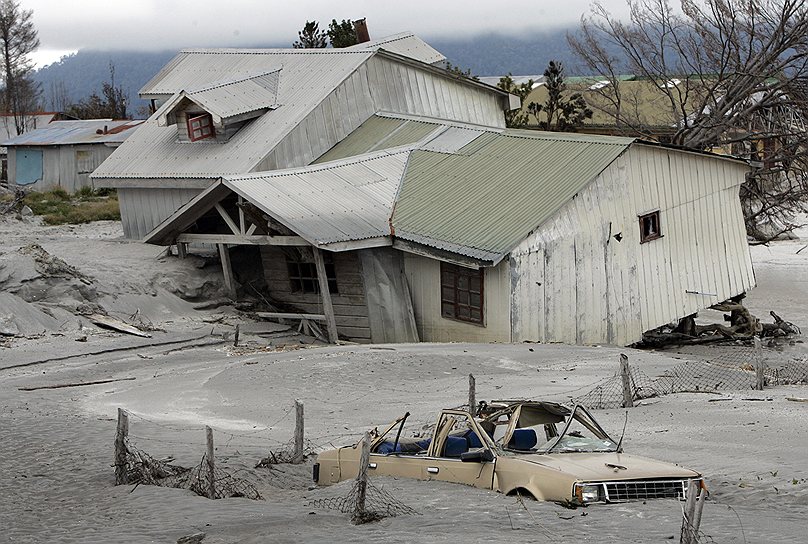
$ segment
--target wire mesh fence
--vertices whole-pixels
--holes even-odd
[[[393,517],[405,515],[419,515],[417,511],[402,502],[385,490],[374,485],[368,480],[365,493],[364,510],[359,507],[360,488],[359,481],[354,480],[350,490],[344,496],[320,498],[309,501],[308,506],[316,508],[335,510],[345,514],[351,514],[353,523],[359,524],[382,519],[388,517]]]
[[[793,359],[785,362],[767,363],[766,358],[752,346],[725,346],[711,350],[701,361],[685,361],[663,372],[659,377],[651,378],[635,365],[630,368],[631,395],[634,401],[670,394],[686,392],[711,392],[755,389],[758,383],[758,365],[762,367],[763,386],[808,384],[808,361],[804,359]],[[612,409],[624,406],[624,390],[622,375],[618,371],[612,376],[608,377],[584,394],[573,398],[571,402],[580,404],[593,409]]]

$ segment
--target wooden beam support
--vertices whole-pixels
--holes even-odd
[[[231,299],[236,300],[236,291],[229,251],[225,244],[217,244],[219,254],[223,270],[225,286]]]
[[[315,262],[317,272],[320,291],[323,303],[324,312],[326,319],[329,341],[334,344],[338,343],[338,334],[333,306],[330,293],[324,261],[321,250],[315,246],[311,246]]]
[[[233,233],[235,235],[240,236],[241,234],[239,228],[232,219],[225,209],[218,202],[213,205]]]
[[[265,245],[288,246],[308,246],[311,244],[301,237],[297,236],[247,236],[220,234],[181,234],[177,236],[177,242],[194,243],[222,244],[241,245]]]
[[[246,227],[244,210],[242,209],[243,199],[240,194],[238,197],[238,203],[239,229],[239,234],[245,235],[245,229]]]

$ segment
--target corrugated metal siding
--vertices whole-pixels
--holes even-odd
[[[351,46],[346,49],[382,49],[429,64],[434,64],[444,61],[446,57],[419,38],[411,33],[407,32],[390,36],[377,40],[373,40],[361,43]]]
[[[358,128],[313,162],[315,164],[336,160],[369,152],[373,147],[384,139],[406,122],[406,120],[381,117],[374,115],[368,119]]]
[[[17,158],[18,153],[29,154],[41,154],[41,179],[35,183],[24,185],[28,190],[43,191],[59,188],[72,193],[84,186],[92,186],[88,174],[106,158],[112,153],[112,148],[100,144],[75,146],[71,145],[55,146],[37,146],[33,147],[19,146],[10,147],[9,158],[9,183],[17,184]]]
[[[131,239],[141,239],[163,221],[198,194],[201,190],[189,189],[157,188],[119,188],[118,195],[123,225],[124,237]]]
[[[350,162],[334,163],[323,167],[284,172],[225,178],[224,184],[306,239],[319,245],[343,241],[363,239],[390,235],[389,220],[395,195],[406,164],[407,152],[399,152]]]
[[[738,185],[743,181],[746,167],[736,163],[648,146],[634,146],[511,253],[512,321],[514,340],[592,344],[604,343],[624,345],[639,341],[643,332],[665,324],[743,292],[755,285],[738,195]],[[663,238],[640,245],[639,215],[659,208]],[[689,294],[685,290],[715,293],[712,297]],[[620,232],[623,238],[619,243],[613,236]]]
[[[506,254],[530,233],[532,229],[546,220],[578,191],[589,183],[631,144],[631,139],[593,139],[541,134],[523,136],[519,133],[507,132],[503,134],[486,133],[454,155],[423,151],[413,151],[396,205],[393,221],[397,236],[438,247],[468,248],[464,254],[480,258],[481,252],[492,254]]]
[[[404,258],[405,272],[410,288],[417,327],[420,339],[427,342],[510,342],[510,297],[509,264],[504,262],[495,267],[485,269],[484,290],[485,327],[443,318],[441,312],[440,261],[407,253]]]

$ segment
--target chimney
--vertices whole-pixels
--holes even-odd
[[[358,43],[364,43],[370,41],[370,38],[366,22],[366,18],[362,18],[353,22]]]

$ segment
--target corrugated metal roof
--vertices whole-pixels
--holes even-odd
[[[226,76],[234,79],[251,77],[260,72],[274,70],[283,65],[278,86],[277,101],[281,106],[261,116],[242,128],[223,146],[200,141],[193,144],[178,141],[176,126],[159,126],[157,119],[172,106],[168,102],[109,157],[93,174],[92,178],[214,178],[248,172],[293,128],[318,104],[374,53],[370,51],[319,50],[315,52],[296,50],[226,50],[183,50],[146,88],[157,93],[179,92],[187,88],[199,88],[213,81],[221,81]]]
[[[312,163],[317,164],[341,159],[366,153],[406,122],[402,119],[381,117],[374,115],[369,118],[355,130]]]
[[[186,96],[203,107],[207,111],[222,118],[231,117],[261,109],[277,107],[277,97],[280,68],[272,71],[233,81],[218,82],[201,89],[187,92]]]
[[[130,129],[140,125],[144,121],[99,119],[101,120],[88,120],[52,121],[41,128],[24,133],[3,143],[4,146],[70,145],[100,143],[105,144],[122,142],[135,132]]]
[[[504,255],[541,223],[545,221],[629,147],[635,139],[508,130],[500,134],[486,133],[453,154],[414,150],[411,155],[392,219],[396,236],[477,258],[487,255]]]
[[[225,185],[310,242],[320,246],[346,241],[362,240],[390,235],[389,221],[395,196],[406,164],[408,152],[403,151],[394,153],[381,153],[315,167],[224,178]]]
[[[410,32],[404,32],[377,40],[373,40],[351,46],[345,49],[360,50],[371,50],[382,49],[429,64],[435,64],[447,60],[444,55]]]

